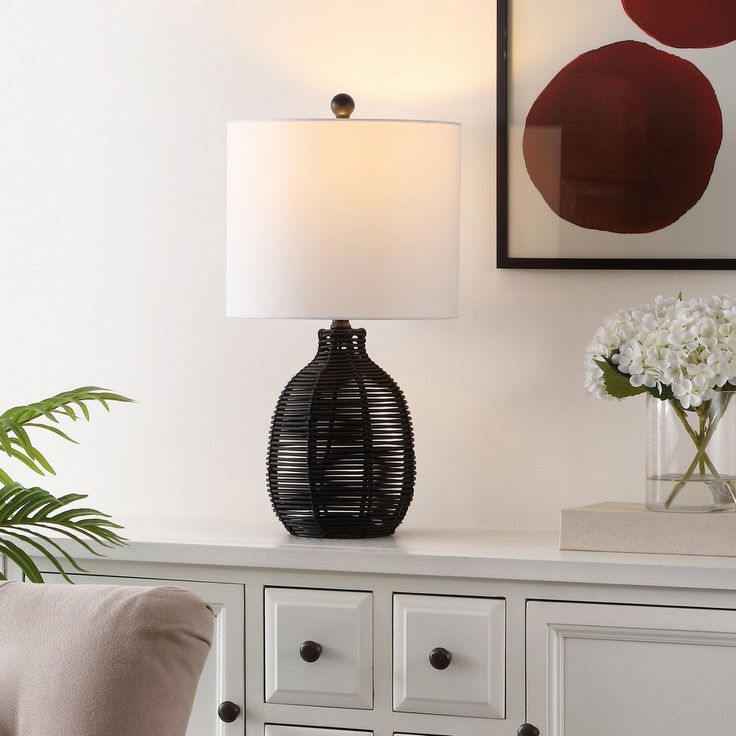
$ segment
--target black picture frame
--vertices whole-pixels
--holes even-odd
[[[514,0],[497,0],[497,233],[497,269],[579,269],[602,270],[608,269],[637,270],[736,270],[736,258],[642,258],[638,259],[624,258],[558,258],[509,256],[509,89],[514,80],[510,80],[509,45],[509,28],[512,21]]]

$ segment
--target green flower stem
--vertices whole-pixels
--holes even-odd
[[[705,462],[707,446],[710,442],[721,419],[724,415],[730,401],[731,397],[730,393],[726,396],[722,410],[715,413],[710,420],[708,428],[703,435],[698,435],[693,432],[695,436],[694,440],[697,448],[694,458],[681,480],[676,484],[665,502],[665,508],[669,509],[677,496],[682,489],[692,477],[696,469],[701,462]],[[732,497],[736,502],[736,494],[729,481],[725,481]],[[717,478],[722,478],[714,470],[712,463],[708,460],[709,467]],[[685,422],[688,423],[686,417],[681,417]]]
[[[688,421],[685,412],[677,399],[670,402],[673,407],[676,414],[681,421],[685,429],[695,445],[697,449],[700,445],[702,434],[700,435],[693,430]],[[704,463],[715,477],[720,479],[721,477],[708,455],[705,452],[702,459]]]
[[[698,408],[699,428],[699,435],[701,438],[704,437],[706,430],[706,422],[708,417],[707,410],[704,414],[703,409],[704,405]],[[705,464],[704,457],[701,458],[699,465],[699,471],[701,475],[705,475]]]

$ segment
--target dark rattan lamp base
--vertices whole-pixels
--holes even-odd
[[[268,481],[270,497],[276,514],[290,533],[302,537],[355,538],[378,537],[392,534],[403,519],[412,499],[415,477],[415,457],[411,419],[403,393],[394,380],[368,357],[365,347],[365,329],[352,329],[348,321],[334,321],[330,329],[319,330],[319,345],[316,357],[287,384],[280,397],[273,417],[268,454]]]

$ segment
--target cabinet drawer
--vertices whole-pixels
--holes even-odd
[[[288,725],[279,725],[265,724],[265,736],[372,736],[373,732],[371,731],[351,730],[328,728],[294,726]]]
[[[373,616],[372,593],[365,592],[278,588],[266,588],[265,593],[265,700],[270,703],[361,708],[373,708]]]
[[[394,644],[393,687],[394,711],[496,718],[503,718],[505,707],[505,600],[499,599],[396,594],[394,598]]]

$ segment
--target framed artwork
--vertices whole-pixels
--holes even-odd
[[[736,53],[736,0],[498,0],[498,203],[497,266],[503,268],[736,269],[736,89],[733,85]]]

